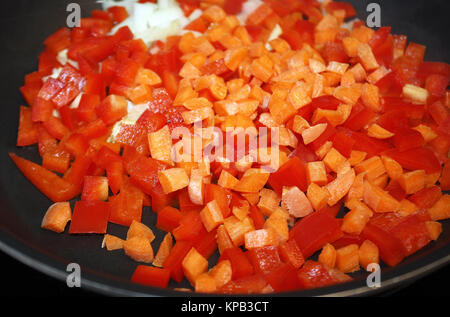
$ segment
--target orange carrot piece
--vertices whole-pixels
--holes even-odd
[[[394,212],[400,210],[400,203],[393,197],[389,193],[378,187],[372,184],[368,181],[364,181],[364,186],[363,197],[364,201],[373,211],[381,213],[388,212]]]
[[[213,293],[217,291],[217,287],[216,284],[215,279],[208,274],[207,273],[203,273],[196,277],[194,284],[195,288],[195,292],[202,293]]]
[[[296,218],[304,217],[313,212],[313,208],[310,202],[306,196],[304,192],[302,192],[298,187],[294,186],[289,188],[287,187],[283,187],[282,196],[282,206],[288,211],[290,215]]]
[[[102,244],[102,248],[106,248],[108,251],[112,251],[116,250],[123,249],[123,243],[125,242],[124,240],[112,235],[106,234],[104,237]]]
[[[71,219],[71,208],[69,202],[58,202],[51,205],[48,209],[45,215],[42,220],[41,224],[41,228],[60,233],[64,232],[65,228],[67,224]]]
[[[151,263],[154,258],[154,254],[153,249],[148,239],[144,237],[140,236],[136,236],[126,240],[123,244],[123,248],[126,255],[130,257],[134,260],[138,262]]]
[[[217,229],[217,236],[216,240],[218,245],[219,253],[222,254],[224,250],[234,247],[234,245],[224,225],[220,225]]]
[[[379,262],[379,250],[377,246],[373,242],[369,240],[365,240],[361,245],[359,249],[359,262],[363,269],[367,270],[369,264],[374,263],[378,264]]]
[[[380,157],[378,156],[375,156],[363,161],[355,166],[355,170],[357,174],[365,172],[365,177],[370,181],[371,181],[386,173],[386,170],[384,165]]]
[[[437,240],[442,232],[442,224],[438,222],[434,221],[428,221],[425,223],[431,239],[435,241]]]
[[[330,197],[328,201],[328,205],[331,206],[335,205],[335,204],[347,194],[351,187],[355,179],[355,170],[351,169],[345,173],[341,175],[338,174],[337,178],[331,182],[326,185],[325,187],[328,191],[330,193]]]
[[[200,213],[201,221],[202,219],[203,224],[208,232],[212,231],[214,229],[218,226],[223,222],[223,215],[221,210],[219,206],[216,201],[217,200],[213,200],[209,202],[208,202],[206,206],[204,207]]]
[[[345,273],[349,273],[357,271],[360,269],[359,262],[359,246],[356,244],[352,244],[347,246],[340,248],[336,250],[336,268],[340,270],[341,272]]]
[[[152,263],[154,266],[159,267],[163,267],[163,264],[169,255],[171,250],[172,250],[173,244],[173,239],[171,233],[167,233],[164,237],[163,240],[160,245],[157,253]]]
[[[250,249],[263,247],[267,246],[276,245],[278,244],[278,239],[275,232],[273,230],[269,229],[260,229],[258,230],[250,231],[245,234],[245,242],[244,244],[246,249]]]
[[[336,264],[336,254],[337,256],[336,250],[332,244],[327,243],[322,249],[321,253],[319,254],[318,261],[319,262],[325,265],[330,268],[334,268]]]
[[[219,288],[220,288],[231,280],[232,276],[232,272],[231,263],[229,260],[224,260],[219,262],[210,270],[208,274],[213,278],[218,289]]]
[[[450,195],[446,194],[441,197],[438,202],[435,203],[432,207],[428,209],[428,212],[432,220],[442,220],[450,218]]]
[[[135,220],[134,219],[128,230],[127,235],[127,240],[128,240],[134,237],[141,237],[148,240],[150,244],[155,238],[155,236],[152,230],[148,227],[142,223],[139,222]]]
[[[195,248],[191,248],[191,249],[187,254],[183,260],[182,265],[183,271],[186,277],[191,284],[191,285],[195,285],[195,281],[198,276],[206,272],[208,267],[208,263],[207,259],[200,254]]]

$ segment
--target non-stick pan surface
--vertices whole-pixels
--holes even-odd
[[[103,237],[98,235],[73,236],[66,234],[60,235],[40,229],[40,223],[44,212],[51,202],[29,183],[13,164],[6,153],[10,151],[39,162],[36,148],[16,149],[15,144],[18,121],[19,107],[24,101],[18,89],[23,83],[24,75],[37,69],[37,57],[43,48],[41,44],[46,37],[65,24],[67,15],[66,6],[73,0],[15,0],[2,2],[0,13],[0,24],[1,44],[0,55],[2,67],[2,75],[0,81],[1,106],[0,125],[0,249],[11,256],[39,271],[64,281],[67,276],[66,268],[69,263],[78,263],[81,267],[82,287],[97,292],[112,295],[140,295],[161,296],[184,295],[174,291],[149,288],[133,284],[128,281],[137,265],[121,253],[111,253],[99,248]],[[449,62],[449,48],[448,39],[449,21],[448,16],[449,6],[448,1],[421,1],[391,0],[380,1],[382,25],[392,26],[392,32],[396,34],[406,34],[410,40],[427,46],[426,60]],[[384,268],[382,272],[382,287],[375,290],[366,287],[365,274],[357,273],[353,282],[341,285],[308,291],[301,291],[287,294],[298,296],[325,295],[352,295],[375,294],[406,284],[450,263],[450,221],[444,221],[442,237],[394,268]],[[372,1],[351,1],[355,6],[361,19],[365,19],[368,14],[365,7]],[[83,12],[83,16],[87,16],[92,9],[99,6],[94,1],[78,0]],[[145,209],[143,217],[143,222],[153,227],[157,219],[150,209]],[[126,233],[126,228],[109,224],[109,231],[123,237]],[[158,241],[162,240],[162,232],[157,231]],[[16,283],[26,283],[19,279]]]

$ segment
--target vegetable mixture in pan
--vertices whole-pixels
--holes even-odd
[[[82,18],[80,27],[61,28],[44,41],[45,50],[40,54],[38,70],[25,76],[25,84],[20,89],[27,106],[21,106],[17,143],[19,147],[37,145],[42,161],[35,163],[11,153],[10,157],[25,176],[54,203],[43,213],[42,228],[63,234],[69,221],[68,234],[104,234],[98,253],[118,250],[137,264],[131,281],[155,287],[168,287],[169,281],[181,282],[185,277],[197,293],[269,293],[314,288],[349,281],[352,272],[369,269],[372,263],[394,266],[440,237],[442,230],[441,220],[450,218],[450,196],[441,191],[450,189],[450,94],[447,89],[450,73],[449,64],[424,61],[425,46],[407,41],[407,36],[392,34],[391,27],[367,28],[350,3],[310,0],[182,0],[104,2],[104,11],[92,10],[92,17]],[[108,222],[129,227],[126,238],[108,234]],[[157,224],[141,223],[142,213],[156,212]],[[154,226],[167,232],[160,246],[155,244]],[[221,254],[216,264],[209,260],[216,251]]]

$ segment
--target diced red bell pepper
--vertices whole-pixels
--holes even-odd
[[[447,160],[444,165],[442,171],[441,176],[439,180],[441,189],[444,190],[450,190],[450,159],[447,159]]]
[[[337,249],[344,247],[348,245],[354,244],[361,245],[364,241],[365,239],[360,235],[356,235],[345,233],[344,233],[342,237],[339,239],[333,242],[332,245]]]
[[[77,157],[83,156],[86,152],[89,146],[88,142],[87,141],[84,137],[84,136],[78,133],[72,133],[66,138],[62,141],[62,143],[65,149],[74,156]]]
[[[336,129],[329,123],[327,119],[323,118],[317,122],[318,124],[322,123],[326,123],[327,125],[325,131],[316,139],[313,142],[308,145],[312,150],[317,151],[326,141],[330,141],[333,137],[336,132]]]
[[[307,187],[306,170],[303,162],[296,156],[292,157],[285,163],[275,172],[270,175],[268,182],[271,187],[279,194],[281,195],[283,186],[297,186],[301,191],[306,191]]]
[[[378,155],[383,152],[391,149],[393,147],[385,141],[372,138],[363,133],[346,130],[345,133],[347,133],[350,137],[356,141],[353,148],[355,150],[366,152],[369,158],[375,155]],[[345,130],[340,130],[343,131]]]
[[[281,260],[276,246],[266,246],[264,247],[256,248],[248,250],[248,257],[253,266],[255,273],[264,275],[269,273],[273,271],[281,265]]]
[[[48,169],[48,170],[63,174],[66,173],[69,168],[70,160],[70,155],[66,152],[62,150],[57,146],[54,150],[50,150],[46,152],[42,155],[42,166]]]
[[[192,247],[192,242],[186,241],[176,241],[176,242],[163,264],[164,268],[169,270],[171,278],[177,282],[181,282],[184,276],[182,266],[182,262],[185,257]]]
[[[216,200],[224,218],[228,217],[229,216],[231,212],[230,205],[231,196],[228,191],[224,188],[218,185],[214,184],[206,184],[205,189],[205,204],[206,204],[213,200]]]
[[[100,119],[95,119],[97,120],[91,121],[92,122],[82,124],[76,131],[76,133],[78,133],[83,136],[86,140],[90,140],[102,137],[107,135],[110,130],[108,128],[104,122]]]
[[[193,245],[195,248],[204,258],[209,259],[217,249],[218,245],[217,244],[216,236],[217,234],[217,230],[213,230],[209,232],[205,231],[204,233],[200,235],[194,240]]]
[[[296,149],[289,155],[294,156],[296,156],[300,158],[303,162],[311,162],[318,161],[319,159],[317,155],[310,149],[304,145],[300,142],[299,142]]]
[[[336,280],[330,275],[328,269],[322,264],[318,262],[312,260],[306,262],[302,268],[298,271],[297,276],[300,282],[302,288],[308,289],[327,286],[331,285],[336,284]]]
[[[83,94],[80,100],[79,106],[76,110],[77,119],[80,121],[89,122],[95,120],[97,116],[96,113],[96,108],[100,103],[100,99],[99,95],[85,94]]]
[[[100,101],[102,101],[106,96],[106,85],[107,83],[103,75],[98,74],[94,73],[89,73],[86,77],[86,82],[83,90],[86,94],[93,95],[97,95],[100,97]]]
[[[218,262],[222,260],[229,260],[231,264],[232,272],[232,279],[234,280],[239,279],[243,277],[250,276],[254,273],[254,268],[245,254],[240,248],[236,247],[231,247],[233,248],[228,248],[224,250],[219,259]]]
[[[126,98],[112,94],[107,97],[97,106],[96,111],[97,115],[106,123],[104,124],[110,125],[118,121],[123,117],[127,115],[128,111],[127,109],[128,105]]]
[[[169,206],[166,207],[158,212],[157,219],[156,227],[167,232],[171,232],[172,230],[176,228],[180,225],[180,221],[182,216],[181,212],[177,209],[173,207]]]
[[[391,34],[391,27],[381,27],[375,32],[369,42],[370,47],[371,46],[373,53],[376,58],[378,63],[388,68],[392,62],[393,58],[394,40]]]
[[[337,10],[344,10],[345,12],[345,18],[348,18],[356,16],[356,11],[352,4],[351,4],[347,2],[339,2],[331,1],[326,5],[325,10],[330,13],[332,13]]]
[[[111,202],[111,212],[110,216],[109,221],[114,223],[126,226],[130,226],[133,221],[141,222],[143,203],[144,196],[141,190],[132,185],[128,181],[124,181],[122,185],[120,193],[113,198]]]
[[[66,84],[57,79],[50,77],[45,82],[40,90],[38,94],[38,97],[47,101],[49,101],[61,91],[65,85]]]
[[[428,187],[421,190],[410,196],[408,199],[421,209],[426,209],[430,208],[441,198],[442,194],[441,188],[438,186],[433,185],[435,186]]]
[[[375,113],[369,109],[365,107],[362,103],[358,102],[353,106],[353,107],[349,117],[343,125],[346,128],[354,131],[358,131],[362,129],[364,127],[375,117]]]
[[[148,286],[163,288],[167,288],[170,278],[170,270],[162,268],[152,267],[143,265],[139,265],[134,272],[131,278],[132,282]]]
[[[44,50],[39,56],[39,58],[38,71],[45,76],[50,75],[52,72],[53,68],[60,66],[60,63],[57,61],[55,53],[48,50]]]
[[[448,85],[449,81],[449,80],[448,76],[444,76],[439,74],[431,74],[426,78],[425,83],[425,87],[431,95],[438,97],[442,97],[444,94]]]
[[[18,133],[16,145],[19,146],[27,146],[32,145],[38,142],[38,124],[32,121],[32,112],[31,108],[20,106],[19,124]]]
[[[304,264],[305,260],[303,255],[299,247],[294,239],[291,239],[279,245],[278,249],[279,251],[280,257],[283,262],[288,263],[297,269],[301,267]]]
[[[82,200],[97,201],[105,201],[108,197],[108,193],[107,178],[100,176],[85,176],[84,178],[82,195],[81,198]]]
[[[402,188],[398,182],[399,181],[393,180],[391,179],[386,189],[390,195],[394,197],[396,200],[400,201],[406,198],[407,195],[403,188]]]
[[[272,288],[276,292],[298,290],[302,285],[299,280],[296,268],[289,264],[282,264],[276,269],[267,275],[266,279]]]
[[[58,110],[61,118],[62,123],[71,131],[73,131],[77,125],[77,120],[75,114],[75,110],[71,109],[69,105],[67,105],[62,107]]]
[[[64,179],[75,186],[80,192],[84,178],[87,173],[92,163],[92,157],[88,155],[81,155],[76,157],[75,161],[73,162],[69,171],[64,175]]]
[[[362,236],[376,244],[379,249],[381,258],[384,262],[390,266],[394,266],[401,262],[406,255],[402,244],[400,240],[395,237],[387,232],[369,223],[365,227],[362,232]]]
[[[416,130],[412,129],[405,129],[407,130],[397,131],[395,134],[393,138],[393,142],[396,148],[400,151],[404,151],[416,148],[421,147],[425,145],[425,141],[421,133]]]
[[[183,240],[195,242],[198,237],[206,232],[206,230],[203,225],[200,215],[197,211],[191,211],[182,215],[180,221],[180,225],[174,229],[173,229],[172,233],[174,237],[177,240]]]
[[[25,159],[21,158],[14,154],[9,153],[10,157],[28,180],[46,196],[54,202],[58,202],[67,201],[73,198],[79,194],[79,189],[75,186],[43,167]]]
[[[41,88],[41,86],[27,85],[25,85],[19,88],[22,94],[22,95],[26,102],[29,106],[33,106],[35,100]]]
[[[128,86],[133,85],[138,71],[141,66],[141,65],[134,60],[132,59],[128,59],[118,64],[115,74],[114,81],[120,84]]]
[[[337,240],[343,236],[339,223],[330,213],[322,211],[317,211],[298,221],[290,231],[289,236],[295,240],[305,258],[309,257],[315,252],[321,248],[327,243],[331,243]]]
[[[109,217],[110,213],[110,207],[108,202],[98,201],[76,201],[70,225],[69,232],[71,234],[83,234],[90,233],[105,234],[106,232]]]
[[[256,275],[241,277],[243,278],[236,279],[229,282],[221,288],[220,288],[219,292],[229,294],[256,294],[261,293],[266,286],[267,286],[267,282],[265,278],[258,274],[254,274]]]
[[[181,212],[196,211],[200,211],[203,207],[203,206],[192,203],[190,199],[189,194],[187,189],[183,189],[179,191],[178,196],[178,202],[179,208]]]
[[[425,246],[431,241],[430,235],[424,220],[417,215],[413,214],[404,218],[402,222],[395,226],[390,232],[401,241],[406,251],[406,256],[411,255]]]
[[[125,7],[121,6],[112,6],[107,9],[107,11],[111,13],[113,18],[114,22],[119,23],[120,23],[126,19],[127,19],[129,15]]]
[[[333,147],[346,157],[349,158],[356,141],[343,131],[338,130],[334,136],[332,137]]]
[[[106,166],[106,172],[109,186],[113,194],[117,194],[117,193],[120,189],[122,187],[124,175],[124,170],[123,166],[122,161],[110,161]]]
[[[265,221],[264,216],[257,206],[251,205],[250,207],[249,216],[253,221],[254,226],[256,230],[261,229],[263,228]]]
[[[53,116],[50,116],[43,124],[43,125],[50,135],[55,138],[59,140],[61,140],[70,132],[68,128],[62,123],[61,119],[58,118]]]
[[[349,59],[348,55],[347,55],[343,45],[341,42],[327,42],[324,46],[322,51],[322,55],[327,62],[328,63],[332,61],[334,61],[342,63],[347,63]]]
[[[68,28],[60,28],[54,33],[48,37],[44,40],[44,44],[46,49],[56,54],[70,46],[71,42],[70,38],[71,32]]]
[[[389,156],[400,164],[404,168],[410,170],[416,170],[423,169],[426,173],[430,174],[435,173],[440,171],[441,167],[440,163],[433,152],[427,148],[423,147],[403,151],[399,151],[396,149],[394,149],[383,152],[383,155]]]

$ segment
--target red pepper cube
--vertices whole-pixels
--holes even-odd
[[[71,33],[71,32],[68,28],[60,28],[54,33],[45,39],[44,42],[45,47],[52,52],[57,53],[69,47],[71,43],[70,37]]]
[[[224,250],[221,256],[218,261],[219,262],[222,260],[229,260],[232,268],[232,278],[233,280],[248,276],[251,276],[254,272],[253,266],[245,254],[240,248],[236,247],[231,247],[233,248],[228,248]]]
[[[132,59],[128,59],[126,60],[121,62],[117,67],[115,73],[114,81],[118,83],[123,85],[130,86],[134,84],[136,76],[141,65],[139,63]]]
[[[404,151],[416,148],[421,147],[425,144],[425,141],[421,133],[417,131],[412,129],[407,129],[409,130],[397,131],[393,138],[393,142],[396,148],[400,151]]]
[[[237,279],[235,279],[229,282],[220,289],[220,293],[231,294],[258,294],[262,293],[264,288],[267,286],[267,282],[265,278],[258,274],[254,274],[256,275],[247,276]]]
[[[209,259],[212,255],[217,249],[217,242],[216,237],[217,231],[216,229],[209,232],[205,232],[197,237],[198,238],[194,240],[193,245],[194,247],[204,258]]]
[[[87,93],[82,95],[78,108],[76,110],[77,119],[80,121],[89,122],[95,120],[97,117],[96,112],[96,108],[100,103],[100,99],[99,95],[89,94],[88,95]]]
[[[283,262],[288,263],[297,269],[301,267],[304,264],[305,260],[302,253],[295,240],[291,239],[279,245],[279,248],[278,246],[280,256]]]
[[[130,226],[133,221],[141,222],[143,205],[144,195],[140,189],[125,181],[124,181],[123,185],[119,194],[110,198],[111,204],[111,211],[109,220],[110,222],[126,226]]]
[[[181,212],[178,209],[168,206],[158,212],[156,227],[167,232],[171,232],[174,229],[180,225],[181,216],[182,216]]]
[[[289,264],[282,264],[266,276],[267,281],[275,292],[288,291],[297,290],[301,288],[301,284],[299,279],[296,268]]]
[[[376,244],[379,249],[381,258],[384,262],[390,266],[394,266],[401,262],[405,256],[405,251],[403,246],[400,240],[384,230],[377,227],[369,223],[365,227],[362,233],[362,236]]]
[[[70,153],[76,157],[81,156],[85,154],[89,146],[88,142],[87,141],[82,135],[77,133],[73,133],[61,142],[66,150]]]
[[[96,109],[97,114],[107,125],[111,125],[123,118],[128,113],[127,106],[128,108],[128,103],[125,97],[116,95],[110,95],[104,99]]]
[[[122,161],[112,161],[107,164],[106,168],[106,172],[108,180],[108,183],[111,190],[114,194],[117,194],[121,187],[123,182],[124,172]]]
[[[34,100],[32,108],[32,121],[35,122],[45,122],[50,117],[51,117],[53,112],[54,106],[53,102],[50,100],[46,100],[42,98],[38,97],[37,96]]]
[[[206,233],[206,229],[203,225],[199,212],[195,211],[191,211],[183,214],[180,220],[180,225],[171,232],[176,240],[182,240],[194,242],[200,235]]]
[[[129,15],[125,7],[121,6],[113,6],[107,9],[107,11],[111,13],[114,21],[118,23],[119,23],[125,20]]]
[[[83,189],[81,199],[87,201],[106,201],[108,198],[108,180],[106,177],[98,176],[85,176],[84,178]]]
[[[59,108],[68,105],[79,95],[80,91],[76,84],[72,82],[71,82],[67,84],[66,84],[64,88],[59,91],[52,99],[52,101],[58,109]]]
[[[297,186],[301,191],[306,191],[307,187],[306,169],[302,160],[295,156],[285,163],[275,172],[270,175],[268,182],[271,187],[280,195],[284,186]]]
[[[77,132],[83,136],[86,140],[90,140],[98,138],[106,135],[109,131],[109,130],[105,124],[101,119],[97,119],[93,121],[82,125],[78,128]]]
[[[93,95],[97,95],[101,98],[99,99],[102,100],[106,97],[106,80],[102,74],[93,73],[89,73],[86,77],[86,82],[83,90],[86,94]]]
[[[317,211],[298,221],[291,230],[289,236],[295,240],[305,258],[310,257],[315,252],[322,248],[327,243],[331,243],[342,237],[343,234],[340,228],[339,222],[329,212],[323,211]]]
[[[185,257],[192,247],[192,243],[188,241],[177,241],[173,247],[169,255],[164,262],[163,265],[164,268],[169,270],[171,278],[177,282],[181,282],[184,276],[182,266],[182,262]]]
[[[69,234],[77,234],[90,233],[105,234],[106,232],[109,217],[110,213],[110,205],[108,202],[98,201],[76,201],[75,206],[69,230]]]
[[[336,280],[330,275],[328,269],[322,264],[318,262],[314,261],[307,261],[303,267],[298,271],[297,276],[299,280],[302,287],[308,289],[327,286],[335,284]]]
[[[221,211],[224,218],[228,217],[229,216],[231,212],[230,205],[230,199],[231,197],[228,191],[224,188],[218,185],[214,184],[206,184],[205,189],[205,204],[209,203],[210,201],[215,200],[217,203]]]
[[[435,154],[429,149],[424,147],[417,148],[404,151],[400,151],[396,149],[388,150],[382,154],[385,155],[393,159],[399,163],[402,167],[408,170],[418,170],[423,169],[427,174],[431,174],[436,173],[441,171],[441,165]]]
[[[21,106],[20,109],[19,124],[17,140],[16,145],[19,146],[26,146],[34,144],[38,142],[38,125],[32,121],[32,109],[28,107]]]
[[[255,273],[261,274],[265,275],[273,271],[279,267],[282,263],[276,246],[266,246],[264,247],[249,249],[248,253],[248,257],[254,268]]]
[[[139,265],[134,272],[131,278],[132,282],[148,286],[152,286],[162,288],[167,288],[170,278],[170,270],[154,267]]]
[[[433,185],[435,186],[428,187],[421,190],[410,196],[408,199],[421,209],[426,209],[430,208],[441,198],[442,194],[441,188],[439,186]]]
[[[47,101],[51,100],[59,91],[61,91],[66,84],[63,82],[57,79],[50,77],[45,82],[40,90],[38,94],[38,97]]]

